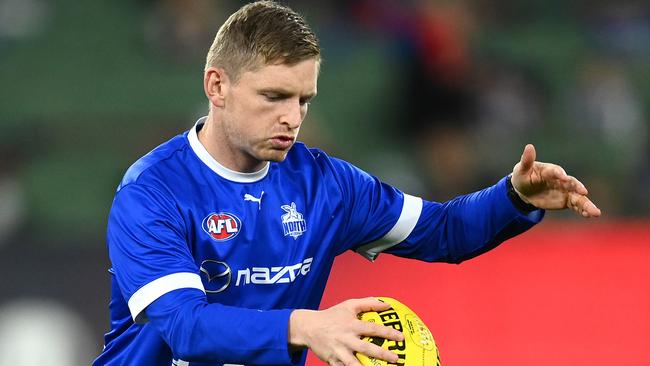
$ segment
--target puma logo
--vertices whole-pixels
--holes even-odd
[[[261,204],[262,198],[264,194],[264,191],[262,191],[259,198],[255,197],[248,193],[244,195],[244,200],[246,201],[257,202],[258,204],[258,210],[262,209],[261,208]]]

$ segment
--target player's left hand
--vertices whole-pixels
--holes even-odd
[[[557,165],[535,161],[536,157],[536,152],[532,143],[525,146],[520,162],[514,166],[511,180],[516,192],[526,202],[542,209],[561,209],[570,208],[585,218],[601,216],[601,210],[587,197],[588,191],[584,185],[574,177],[568,175],[563,168]]]

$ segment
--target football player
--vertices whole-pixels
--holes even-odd
[[[355,351],[395,363],[397,355],[360,338],[366,335],[400,341],[404,335],[394,329],[358,320],[357,313],[387,309],[388,305],[371,298],[349,300],[325,310],[317,311],[335,256],[351,249],[373,261],[382,252],[420,260],[457,263],[485,252],[541,221],[545,209],[571,208],[584,217],[600,216],[600,211],[587,197],[587,188],[557,165],[536,162],[534,146],[528,144],[511,174],[499,180],[495,185],[444,203],[430,202],[401,192],[351,164],[296,141],[311,100],[316,96],[321,53],[316,36],[300,15],[275,2],[263,1],[245,5],[230,17],[219,30],[207,56],[203,85],[210,111],[189,130],[155,148],[128,168],[117,190],[108,220],[107,241],[112,268],[111,330],[105,336],[105,347],[93,365],[303,365],[307,347],[330,365],[359,365]]]

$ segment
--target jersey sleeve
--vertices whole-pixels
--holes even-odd
[[[507,195],[506,177],[494,185],[477,192],[461,196],[444,203],[424,201],[421,213],[417,223],[406,239],[397,245],[385,249],[386,252],[403,257],[419,259],[432,262],[458,263],[477,256],[494,248],[504,241],[528,230],[543,219],[545,211],[540,209],[529,212],[523,212],[516,208]],[[370,255],[377,255],[375,251]]]
[[[341,186],[343,203],[346,213],[342,241],[348,243],[349,247],[372,261],[382,252],[428,261],[457,263],[476,256],[495,247],[503,241],[527,230],[543,218],[544,210],[538,210],[528,213],[519,212],[506,195],[506,177],[493,186],[474,193],[458,197],[445,203],[431,202],[404,193],[342,160],[332,159],[337,180]]]
[[[198,269],[194,262],[185,239],[184,224],[173,201],[164,194],[156,189],[138,184],[130,184],[121,188],[116,195],[109,215],[107,235],[108,248],[114,274],[134,320],[141,323],[146,322],[145,308],[160,296],[177,289],[190,288],[204,292]]]
[[[175,358],[190,362],[214,363],[240,365],[297,365],[304,356],[304,352],[298,351],[292,353],[288,346],[288,324],[292,309],[267,310],[263,311],[207,302],[206,298],[196,291],[179,290],[165,294],[151,304],[146,311],[151,321],[167,344],[169,344]]]
[[[338,159],[332,158],[335,179],[338,183],[341,191],[344,210],[344,223],[341,231],[340,242],[344,244],[340,251],[348,249],[354,249],[365,256],[371,256],[370,252],[378,252],[391,247],[405,240],[414,228],[420,216],[422,209],[422,199],[404,193],[349,163]]]

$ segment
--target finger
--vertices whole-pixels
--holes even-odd
[[[558,180],[562,182],[567,182],[570,178],[566,172],[561,166],[553,164],[547,163],[538,163],[539,168],[541,172],[542,179],[549,181],[554,180]]]
[[[346,353],[340,357],[340,365],[349,366],[363,366],[357,358],[351,353]]]
[[[383,302],[373,297],[368,297],[366,298],[349,300],[353,308],[357,314],[364,312],[371,311],[383,311],[388,309],[392,306],[385,302]]]
[[[590,200],[586,196],[574,193],[569,194],[568,206],[586,218],[591,217],[599,217],[601,214],[601,210]]]
[[[367,341],[363,340],[359,340],[357,344],[353,345],[353,349],[354,349],[359,353],[361,353],[367,356],[387,361],[391,363],[396,363],[399,358],[397,354]]]
[[[569,193],[568,198],[568,207],[575,210],[577,212],[581,212],[584,205],[587,200],[588,200],[586,196],[581,195],[573,193]]]
[[[577,193],[581,195],[587,195],[588,192],[585,186],[579,180],[574,177],[561,172],[557,172],[553,173],[553,182],[551,182],[551,187],[555,188],[560,189],[566,192],[573,192]]]
[[[534,146],[531,144],[527,144],[525,147],[520,160],[520,168],[522,173],[526,173],[532,168],[536,158],[536,152]]]
[[[549,186],[568,192],[575,192],[582,195],[587,195],[588,192],[585,186],[578,180],[574,177],[567,174],[565,170],[561,167],[553,164],[542,163],[538,163],[542,168],[543,172],[542,175],[542,179],[546,181]]]
[[[567,174],[565,170],[561,167],[553,164],[539,163],[539,164],[544,166],[544,170],[546,171],[545,176],[551,175],[552,179],[555,179],[555,182],[551,184],[553,187],[560,188],[567,192],[573,192],[577,193],[581,195],[587,195],[588,191],[584,184],[576,178],[572,176]]]
[[[393,328],[378,324],[365,321],[359,321],[357,331],[360,336],[365,336],[378,337],[390,340],[398,341],[402,341],[404,337],[403,333]]]
[[[566,184],[565,185],[565,189],[570,192],[575,192],[581,195],[585,195],[585,197],[588,193],[588,192],[587,188],[579,180],[572,176],[568,176],[568,180]]]
[[[582,213],[583,218],[584,217],[600,217],[602,213],[601,212],[601,211],[592,201],[588,200]]]

